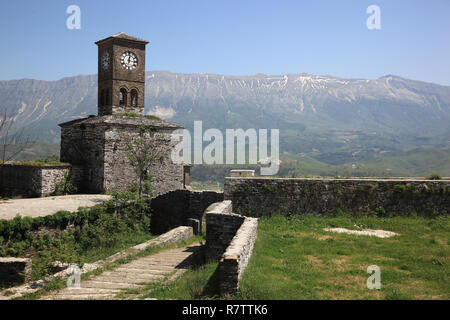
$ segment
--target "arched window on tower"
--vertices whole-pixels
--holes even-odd
[[[136,89],[132,89],[131,92],[131,107],[137,107],[137,104],[138,94]]]
[[[119,98],[119,102],[120,106],[126,106],[127,102],[127,93],[126,89],[122,88],[120,89]]]

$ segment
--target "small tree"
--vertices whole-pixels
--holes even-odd
[[[4,164],[8,161],[12,160],[25,150],[31,148],[35,144],[36,140],[32,140],[30,136],[25,136],[24,132],[24,128],[14,131],[12,129],[14,121],[14,118],[9,116],[7,110],[4,110],[4,112],[0,114],[0,141],[1,145],[0,156],[0,164]],[[9,149],[14,146],[13,150]]]
[[[148,190],[153,176],[150,171],[150,168],[163,159],[166,152],[169,140],[164,137],[164,135],[149,127],[141,126],[137,137],[127,133],[122,133],[121,137],[125,144],[125,151],[128,159],[133,167],[138,178],[138,191],[139,199],[142,198],[144,187]]]

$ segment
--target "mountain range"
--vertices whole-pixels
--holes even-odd
[[[162,71],[146,72],[145,112],[180,124],[191,130],[194,120],[203,120],[203,129],[216,128],[223,130],[227,128],[280,128],[280,151],[286,154],[307,156],[326,163],[335,165],[356,161],[364,161],[376,158],[390,152],[404,152],[412,149],[425,147],[450,148],[450,87],[388,75],[374,80],[360,79],[346,79],[308,74],[229,76],[213,74],[185,74]],[[28,79],[0,81],[1,110],[7,109],[14,118],[16,127],[24,127],[44,142],[59,143],[59,123],[97,113],[97,75],[81,75],[54,81],[45,81]]]

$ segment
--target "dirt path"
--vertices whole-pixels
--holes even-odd
[[[47,300],[84,300],[93,299],[98,300],[115,299],[116,295],[128,289],[136,289],[145,288],[145,284],[157,282],[167,279],[168,277],[172,280],[184,273],[190,264],[194,253],[200,248],[200,244],[195,244],[185,247],[165,250],[155,254],[135,260],[129,263],[121,265],[112,270],[103,272],[99,275],[91,276],[89,280],[81,281],[80,288],[66,288],[43,297],[40,299]],[[127,298],[134,298],[140,294],[133,294]]]
[[[88,195],[75,195],[59,196],[40,198],[5,200],[0,200],[0,219],[4,219],[8,220],[12,219],[17,215],[35,217],[53,214],[60,210],[75,211],[80,207],[90,207],[110,199],[110,195],[94,194]]]

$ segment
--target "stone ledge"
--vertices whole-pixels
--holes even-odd
[[[257,236],[257,229],[258,223],[257,218],[245,218],[245,220],[237,231],[235,236],[226,250],[219,264],[220,280],[220,291],[221,295],[233,295],[237,293],[243,273],[247,266],[253,251],[254,244]]]
[[[225,200],[221,202],[217,202],[212,204],[205,210],[205,214],[211,213],[220,214],[230,214],[232,211],[232,204],[231,200]]]
[[[398,216],[414,213],[421,216],[450,215],[450,180],[381,179],[320,179],[298,178],[234,178],[226,177],[224,187],[224,198],[233,202],[233,212],[247,216],[269,216],[274,214],[291,215],[316,214],[322,216],[333,216],[339,211],[354,215]]]
[[[239,215],[231,213],[232,208],[232,204],[230,200],[225,200],[225,201],[214,203],[205,210],[206,222],[206,254],[208,259],[220,259],[223,253],[229,245],[245,218]]]

